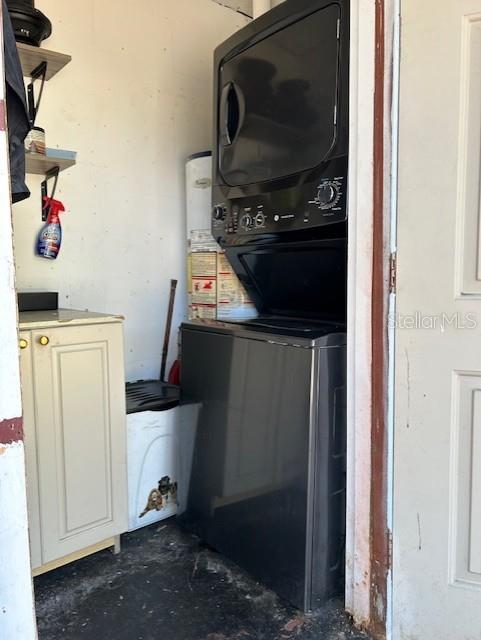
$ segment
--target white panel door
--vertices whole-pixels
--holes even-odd
[[[32,331],[32,340],[37,423],[38,460],[43,556],[43,563],[56,559],[125,531],[127,527],[126,457],[125,442],[126,438],[122,346],[122,325],[112,324],[57,328]]]
[[[481,0],[402,0],[399,189],[394,472],[393,579],[393,636],[395,640],[479,640],[481,636],[481,210]]]

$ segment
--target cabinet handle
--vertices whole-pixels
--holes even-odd
[[[22,339],[19,340],[19,345],[22,350],[27,348],[28,346],[28,342],[27,340],[22,338]]]
[[[39,340],[39,343],[43,346],[47,346],[49,343],[49,338],[46,336],[41,336]]]

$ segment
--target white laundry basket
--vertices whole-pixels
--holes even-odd
[[[126,384],[128,445],[128,475],[129,531],[134,530],[172,516],[177,512],[178,475],[180,466],[179,427],[179,387],[155,381],[140,381]]]

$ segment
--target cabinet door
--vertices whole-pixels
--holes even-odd
[[[42,563],[40,519],[39,492],[35,414],[34,392],[32,372],[32,341],[30,332],[20,332],[20,356],[23,412],[24,432],[26,464],[27,498],[31,562],[32,568],[38,568]]]
[[[36,402],[43,562],[49,562],[127,530],[125,394],[124,381],[122,324],[117,323],[112,324],[54,328],[32,332],[34,385]]]

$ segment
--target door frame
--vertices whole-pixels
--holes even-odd
[[[398,134],[399,0],[359,0],[351,3],[350,160],[348,287],[347,427],[347,521],[346,544],[346,609],[352,616],[356,625],[367,629],[375,639],[390,637],[391,621],[391,574],[393,410],[393,333],[388,328],[388,318],[395,306],[395,259],[397,138]]]

